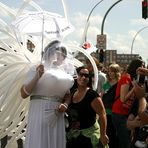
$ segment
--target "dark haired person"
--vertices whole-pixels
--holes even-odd
[[[71,103],[69,106],[67,111],[69,115],[69,127],[67,133],[67,148],[74,148],[78,147],[91,148],[98,148],[99,143],[99,139],[101,140],[100,141],[104,146],[108,144],[109,140],[107,135],[106,134],[106,116],[105,109],[103,105],[102,101],[97,92],[92,89],[92,79],[90,74],[87,68],[83,67],[81,67],[77,69],[78,76],[76,81],[77,85],[75,85],[75,89],[73,90],[72,95]],[[99,127],[98,121],[96,116],[98,113],[100,126]]]
[[[135,88],[135,92],[136,96],[140,102],[143,99],[147,100],[146,101],[145,106],[141,112],[140,113],[139,111],[137,116],[140,123],[139,127],[138,125],[137,135],[135,141],[135,146],[138,147],[144,147],[144,148],[148,146],[148,69],[143,67],[139,67],[137,70],[137,74],[139,75],[139,80],[141,82],[135,81],[133,84]],[[141,76],[142,79],[140,79]],[[138,84],[141,83],[140,85]]]
[[[134,87],[132,86],[132,82],[137,76],[136,71],[139,67],[143,67],[144,63],[141,59],[134,59],[136,60],[132,60],[130,64],[128,66],[126,73],[122,74],[122,75],[118,83],[116,91],[116,99],[112,107],[112,120],[115,127],[116,128],[117,136],[119,140],[119,148],[130,148],[131,141],[130,132],[127,127],[127,120],[129,112],[133,104],[135,98],[134,91]]]
[[[142,127],[142,123],[138,115],[139,114],[143,112],[145,110],[146,106],[147,102],[146,104],[146,99],[143,97],[139,99],[137,98],[136,98],[133,104],[131,110],[130,108],[130,112],[127,120],[127,126],[129,130],[130,128],[131,132],[132,139],[131,144],[131,148],[137,148],[137,146],[135,146],[136,142],[138,139],[139,135],[140,127]]]
[[[67,52],[65,47],[61,45],[61,41],[55,40],[48,44],[44,51],[43,59],[43,63],[32,67],[28,73],[28,75],[21,89],[21,95],[24,99],[30,96],[30,106],[28,116],[27,129],[25,143],[25,148],[66,148],[65,122],[64,117],[64,113],[66,110],[70,101],[70,95],[69,91],[73,84],[73,78],[70,74],[71,72],[64,68],[66,64],[65,61],[67,57]],[[71,71],[73,69],[70,67]]]

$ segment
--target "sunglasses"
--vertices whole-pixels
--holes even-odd
[[[81,77],[85,76],[83,77],[88,78],[89,78],[89,74],[83,73],[81,73],[77,74]]]

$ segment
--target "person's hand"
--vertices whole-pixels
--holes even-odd
[[[65,112],[67,110],[68,106],[66,103],[61,103],[58,108],[58,111],[61,112]]]
[[[142,124],[140,118],[138,116],[136,117],[132,120],[127,121],[127,128],[131,130],[135,129],[136,127],[140,127]]]
[[[136,70],[137,74],[148,76],[148,69],[146,68],[145,68],[140,67]]]
[[[39,65],[38,65],[36,69],[38,77],[40,78],[43,74],[44,72],[44,66],[45,65],[41,64]]]
[[[148,136],[146,139],[146,143],[148,144]]]
[[[107,145],[109,143],[109,139],[107,135],[102,135],[104,136],[100,136],[100,140],[103,145]]]
[[[146,111],[145,111],[141,113],[140,112],[139,116],[143,125],[148,124],[148,112]]]
[[[139,86],[136,81],[133,81],[132,83],[134,87],[134,93],[138,99],[140,99],[145,96],[145,87],[143,86]]]

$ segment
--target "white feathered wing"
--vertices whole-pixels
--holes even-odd
[[[6,135],[12,135],[11,141],[19,135],[25,126],[27,114],[29,103],[29,99],[22,99],[20,93],[20,89],[23,83],[27,73],[33,63],[34,63],[38,62],[34,60],[34,54],[29,51],[30,50],[24,52],[12,51],[8,50],[10,51],[1,50],[0,53],[0,65],[1,63],[0,70],[0,138],[4,137]],[[17,127],[18,125],[19,123],[19,128]],[[32,61],[28,60],[31,59]],[[10,142],[8,145],[11,144]],[[32,59],[31,57],[32,54]]]

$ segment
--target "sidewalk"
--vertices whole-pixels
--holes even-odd
[[[17,142],[15,141],[12,145],[12,147],[10,148],[17,148]]]
[[[15,140],[14,143],[8,148],[18,148],[17,142]],[[0,148],[1,148],[1,142],[0,144]],[[23,138],[23,142],[24,144],[24,140]]]
[[[14,142],[11,146],[11,148],[17,148],[17,142]],[[0,142],[0,146],[1,148],[1,144]]]

